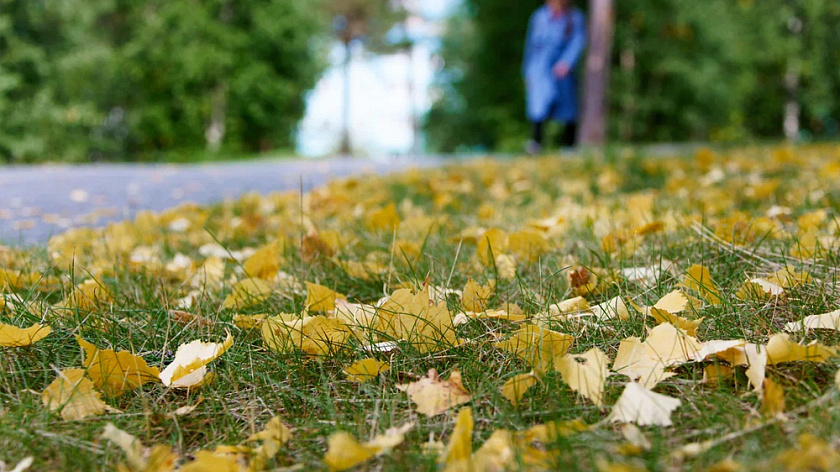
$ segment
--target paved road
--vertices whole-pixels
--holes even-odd
[[[139,210],[162,210],[187,201],[203,204],[217,202],[253,191],[262,193],[303,188],[307,190],[334,177],[370,173],[388,173],[416,166],[432,166],[441,164],[441,158],[425,157],[421,159],[397,158],[384,162],[355,159],[303,160],[270,160],[215,164],[177,165],[102,164],[73,166],[59,165],[0,167],[0,243],[23,245],[43,243],[51,236],[72,227],[98,225],[133,217]]]

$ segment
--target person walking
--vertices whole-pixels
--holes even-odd
[[[575,146],[577,137],[578,107],[576,90],[577,88],[574,70],[581,56],[586,43],[586,28],[584,14],[571,4],[571,0],[547,0],[544,5],[535,11],[530,19],[526,41],[522,71],[526,86],[526,102],[527,116],[533,127],[533,135],[526,145],[526,151],[531,154],[536,154],[542,151],[545,124],[550,121],[556,121],[564,124],[561,140],[561,146],[569,148]]]

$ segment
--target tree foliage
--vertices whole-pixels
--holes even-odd
[[[323,37],[323,17],[314,13],[317,0],[200,0],[184,2],[153,0],[0,0],[0,114],[0,155],[11,161],[117,158],[154,159],[161,151],[186,151],[204,148],[214,142],[232,151],[252,151],[291,146],[295,128],[304,111],[305,92],[312,88],[324,64],[317,39]]]
[[[785,86],[785,76],[792,72],[799,78],[794,94],[801,107],[802,134],[806,137],[836,137],[840,105],[840,18],[840,3],[805,0],[728,1],[718,0],[699,2],[664,0],[638,0],[631,2],[615,1],[616,19],[610,90],[611,114],[609,128],[611,138],[631,142],[709,140],[729,141],[782,136],[785,104],[793,91]],[[441,50],[445,65],[438,77],[440,97],[427,117],[426,128],[431,145],[440,151],[460,148],[518,149],[527,132],[523,109],[524,89],[519,75],[522,46],[529,14],[540,5],[540,1],[465,0],[464,7],[452,20]]]

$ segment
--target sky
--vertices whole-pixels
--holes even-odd
[[[352,146],[355,153],[375,157],[410,154],[415,143],[411,117],[412,107],[420,119],[431,106],[429,91],[436,71],[435,49],[445,18],[459,0],[411,0],[411,8],[415,13],[410,24],[412,35],[418,38],[412,55],[404,53],[377,56],[369,53],[360,45],[352,46],[350,76],[350,129]],[[307,98],[307,110],[299,130],[297,152],[303,156],[318,157],[334,153],[339,146],[342,124],[343,75],[340,68],[346,51],[337,43],[329,54],[330,66]],[[414,84],[414,95],[409,96],[410,78]]]

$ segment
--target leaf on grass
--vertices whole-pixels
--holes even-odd
[[[798,438],[798,447],[783,452],[776,457],[775,462],[785,467],[784,470],[793,472],[824,471],[837,470],[840,466],[840,455],[833,443],[827,442],[808,433],[803,433]]]
[[[717,357],[727,362],[733,366],[747,366],[746,375],[750,383],[754,389],[760,392],[763,388],[768,358],[768,352],[765,346],[762,346],[751,343],[747,343],[742,346],[733,347],[717,353]]]
[[[415,403],[417,412],[429,416],[435,416],[455,406],[471,401],[472,397],[463,385],[461,375],[458,370],[453,370],[448,380],[441,379],[435,369],[431,369],[426,377],[410,384],[400,384],[395,387],[400,390],[406,392],[411,400]]]
[[[313,356],[322,356],[336,351],[345,345],[350,335],[350,331],[346,325],[337,319],[318,315],[289,320],[283,317],[269,317],[261,324],[261,332],[265,346],[278,352],[287,353],[299,350]]]
[[[658,324],[669,323],[679,329],[683,330],[690,336],[696,336],[696,332],[698,327],[705,318],[700,318],[696,320],[690,320],[660,309],[654,307],[649,310],[649,314]]]
[[[335,309],[337,300],[346,299],[346,296],[322,285],[306,282],[307,292],[307,297],[305,303],[306,310],[310,312],[327,312]]]
[[[197,327],[206,327],[214,325],[215,323],[212,319],[196,314],[191,313],[184,311],[172,309],[168,311],[171,320],[181,325],[185,325],[192,324]]]
[[[679,329],[668,323],[664,323],[653,328],[644,343],[649,356],[653,359],[661,362],[668,366],[678,365],[689,361],[703,348],[702,344],[695,338],[689,335],[683,330]]]
[[[708,268],[701,265],[693,265],[687,271],[681,285],[698,293],[700,297],[707,301],[709,304],[716,305],[720,304],[722,300],[717,286],[712,279]]]
[[[521,322],[527,319],[527,315],[513,313],[503,310],[490,309],[480,312],[472,312],[458,313],[453,320],[454,326],[459,326],[467,323],[471,320],[478,319],[494,319],[503,320],[511,322]]]
[[[625,320],[629,319],[629,311],[624,301],[619,295],[609,300],[600,304],[591,307],[592,312],[598,320],[612,319]]]
[[[634,381],[638,381],[645,389],[652,389],[660,382],[676,374],[666,371],[666,364],[660,360],[651,358],[645,345],[638,337],[630,337],[620,342],[618,353],[611,369],[617,373],[628,377]]]
[[[103,305],[110,303],[113,299],[107,288],[98,281],[94,279],[88,279],[77,285],[73,290],[57,307],[60,308],[84,310],[92,310]]]
[[[139,472],[169,472],[173,470],[178,457],[168,446],[158,445],[150,449],[145,447],[136,437],[115,427],[112,423],[108,423],[100,437],[117,445],[126,455],[126,465],[117,467],[118,471]]]
[[[473,416],[470,406],[460,410],[457,415],[454,427],[442,458],[444,463],[448,468],[462,462],[468,462],[472,453]]]
[[[63,419],[70,421],[83,419],[87,417],[101,414],[112,409],[102,401],[100,392],[96,391],[94,384],[90,379],[86,378],[84,369],[75,368],[62,370],[57,377],[42,393],[42,403],[52,411],[58,411]]]
[[[518,407],[520,402],[526,391],[538,382],[538,378],[532,370],[531,372],[519,374],[507,380],[501,389],[501,392],[504,397],[509,400],[514,407]]]
[[[570,298],[549,306],[549,313],[552,315],[583,312],[589,311],[591,307],[587,300],[581,296]]]
[[[267,301],[272,292],[271,286],[266,282],[260,279],[252,278],[248,278],[239,281],[234,284],[231,292],[224,301],[223,306],[226,309],[245,309]]]
[[[404,340],[408,342],[422,353],[427,353],[440,348],[451,347],[457,343],[456,334],[451,313],[444,302],[434,303],[430,300],[428,286],[415,295],[409,289],[401,289],[396,291],[380,306],[375,323],[376,331],[387,338],[394,340]]]
[[[602,406],[604,389],[608,371],[607,365],[609,361],[606,355],[598,348],[593,348],[580,355],[568,355],[561,358],[556,368],[561,374],[564,382],[568,384],[572,389],[591,401],[597,406]]]
[[[787,323],[785,326],[785,330],[792,332],[806,331],[812,329],[828,329],[838,331],[840,331],[840,309],[831,312],[818,315],[810,315],[799,321]]]
[[[533,325],[526,325],[512,333],[510,337],[502,341],[495,343],[495,347],[505,350],[519,357],[530,364],[538,376],[555,369],[556,364],[568,351],[574,340],[573,336]]]
[[[93,380],[94,384],[108,396],[117,397],[146,383],[160,381],[160,370],[155,367],[149,367],[143,358],[124,350],[117,352],[113,350],[103,350],[77,336],[77,341],[84,352],[83,363],[87,370],[87,375]]]
[[[732,378],[734,373],[733,369],[731,367],[721,364],[708,364],[704,369],[703,382],[711,387],[717,386],[723,380]]]
[[[248,276],[253,278],[265,280],[272,280],[276,275],[284,262],[283,254],[284,248],[284,242],[282,239],[270,242],[259,248],[247,259],[243,262],[243,269]]]
[[[735,296],[742,300],[748,300],[763,301],[772,298],[780,298],[785,296],[785,291],[783,287],[775,283],[763,278],[753,278],[743,283],[745,284],[737,291]]]
[[[837,355],[836,349],[825,346],[815,341],[808,345],[801,345],[790,340],[789,335],[782,333],[772,335],[766,347],[767,355],[767,362],[771,365],[788,362],[802,361],[817,362],[824,362],[828,359]]]
[[[341,431],[331,434],[327,441],[328,448],[323,460],[331,471],[342,471],[353,467],[372,458],[389,452],[404,441],[405,434],[414,427],[414,423],[408,423],[400,427],[390,428],[383,434],[378,435],[372,440],[362,444],[357,439],[347,432]]]
[[[622,394],[614,406],[607,420],[613,422],[634,423],[641,426],[649,425],[668,426],[672,424],[670,414],[682,403],[678,399],[655,393],[642,387],[638,384],[632,382],[627,384]]]
[[[205,380],[208,364],[226,352],[232,346],[234,339],[228,332],[226,339],[223,343],[209,343],[198,340],[185,344],[180,345],[176,351],[174,360],[160,373],[159,377],[166,387],[175,387],[186,388],[200,386]]]
[[[291,438],[291,432],[279,416],[275,416],[268,421],[262,431],[253,434],[246,439],[246,443],[262,441],[261,445],[251,448],[250,453],[251,457],[250,470],[264,470],[267,461],[275,456],[279,451],[281,446],[288,442]]]
[[[385,231],[392,232],[399,226],[400,220],[395,204],[391,202],[383,207],[375,209],[369,212],[366,219],[367,227],[374,231]]]
[[[243,330],[248,330],[256,328],[261,328],[262,324],[270,315],[264,314],[246,315],[238,314],[233,317],[234,325]],[[288,315],[292,317],[297,315]],[[282,317],[285,315],[277,315]]]
[[[47,336],[51,333],[51,329],[48,325],[34,324],[30,327],[24,329],[11,325],[0,323],[0,346],[9,347],[22,347],[31,345]]]
[[[480,285],[471,278],[470,278],[462,292],[461,303],[461,307],[464,311],[471,312],[482,312],[486,310],[488,301],[492,295],[493,289],[494,288],[492,284]]]
[[[764,387],[761,397],[762,401],[761,406],[761,411],[764,416],[770,418],[784,413],[785,407],[785,402],[784,391],[780,385],[768,378],[764,379]]]
[[[361,383],[371,380],[377,376],[382,372],[389,370],[389,363],[372,358],[366,358],[368,359],[358,360],[343,370],[350,380]]]

